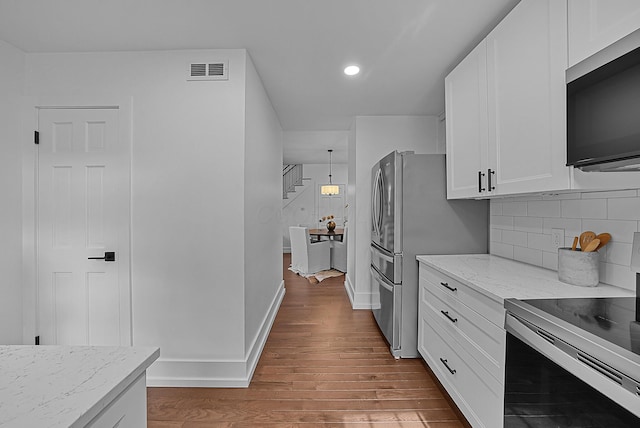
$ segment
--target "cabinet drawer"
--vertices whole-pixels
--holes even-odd
[[[497,428],[503,426],[503,386],[456,341],[445,331],[432,327],[438,325],[436,320],[432,316],[433,312],[426,311],[420,315],[419,334],[419,351],[434,373],[473,427]]]
[[[446,331],[501,383],[504,383],[504,357],[506,338],[506,331],[499,327],[465,305],[438,288],[433,289],[427,281],[420,279],[420,312],[426,311],[431,312],[431,316],[435,321],[433,327],[439,331]]]
[[[438,289],[449,295],[451,298],[459,301],[493,323],[500,328],[504,328],[505,311],[502,304],[493,300],[468,286],[421,263],[419,270],[419,277],[427,281],[432,289]]]

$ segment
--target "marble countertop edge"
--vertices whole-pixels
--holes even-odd
[[[149,350],[150,354],[135,368],[101,399],[83,414],[69,428],[80,428],[85,426],[89,423],[105,409],[133,383],[138,377],[144,373],[147,369],[160,355],[160,349],[156,347],[157,348],[138,348],[142,350]]]
[[[161,354],[158,347],[104,346],[15,345],[1,345],[0,350],[0,427],[28,426],[69,427],[83,427],[90,423],[98,416],[137,379],[144,374],[147,369]]]
[[[602,283],[595,287],[587,287],[572,285],[559,281],[556,271],[489,254],[463,254],[459,255],[419,255],[415,257],[418,261],[452,278],[501,304],[508,298],[529,299],[575,297],[620,297],[635,296],[635,293],[630,290]]]

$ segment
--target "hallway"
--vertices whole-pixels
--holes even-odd
[[[148,388],[148,426],[152,428],[247,427],[337,427],[347,425],[357,427],[411,427],[456,428],[465,427],[439,390],[427,368],[420,359],[395,360],[391,355],[370,311],[352,310],[343,284],[344,277],[328,278],[316,286],[289,271],[290,254],[285,254],[283,266],[286,294],[249,388]]]

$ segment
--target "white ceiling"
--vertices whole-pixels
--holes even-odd
[[[26,52],[67,52],[237,48],[246,48],[253,60],[285,131],[347,131],[355,115],[440,115],[444,110],[444,77],[519,0],[54,0],[0,0],[0,38]],[[363,71],[356,77],[347,77],[341,71],[349,63],[358,63]],[[326,154],[326,147],[315,147]],[[336,136],[328,133],[328,142]]]

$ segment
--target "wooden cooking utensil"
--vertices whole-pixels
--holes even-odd
[[[596,238],[600,240],[600,243],[596,250],[598,250],[607,244],[611,239],[611,235],[608,233],[601,233],[596,236]]]
[[[581,234],[579,240],[581,250],[584,251],[585,247],[594,239],[595,239],[596,235],[594,232],[590,231],[586,231],[582,233]]]
[[[596,238],[592,239],[582,251],[585,252],[591,252],[596,251],[600,243],[600,240]]]
[[[576,251],[577,246],[579,238],[576,236],[575,238],[574,236],[572,247],[572,251]]]

